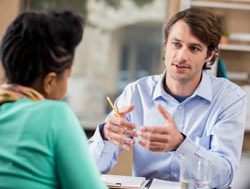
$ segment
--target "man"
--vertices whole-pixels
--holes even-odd
[[[129,150],[133,145],[133,175],[149,177],[175,181],[179,181],[179,165],[178,160],[180,156],[196,156],[208,159],[212,164],[212,188],[226,188],[231,184],[235,171],[239,164],[244,131],[247,99],[245,93],[236,85],[225,79],[209,75],[204,71],[213,64],[218,55],[218,46],[221,35],[221,29],[215,16],[207,10],[191,8],[176,14],[169,22],[165,29],[165,63],[166,69],[162,75],[146,77],[128,85],[117,100],[115,104],[123,118],[116,117],[112,111],[104,123],[99,125],[94,135],[89,142],[91,150],[96,159],[100,171],[104,173],[108,172],[116,162],[119,152],[123,149]]]

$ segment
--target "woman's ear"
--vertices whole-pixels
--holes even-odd
[[[56,84],[57,74],[54,72],[49,72],[45,77],[43,83],[43,88],[46,94],[47,95],[49,96],[53,91],[54,88]]]

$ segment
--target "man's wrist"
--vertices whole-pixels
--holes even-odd
[[[177,139],[175,147],[171,150],[173,151],[177,150],[181,144],[182,144],[186,137],[186,135],[181,132],[180,131],[177,137],[175,138],[177,138],[176,141]]]
[[[100,134],[103,140],[108,140],[105,136],[104,132],[104,128],[105,124],[101,124],[99,127]]]
[[[182,144],[186,137],[186,135],[181,132],[178,133],[180,133],[180,137],[181,137],[177,146],[175,150]]]
[[[185,140],[186,136],[184,133],[180,132],[180,134],[181,134],[183,138],[182,142]]]

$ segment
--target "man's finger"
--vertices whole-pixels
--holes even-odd
[[[140,131],[145,132],[157,133],[164,134],[168,134],[169,133],[166,129],[165,127],[159,126],[141,126],[140,129]]]
[[[124,119],[119,120],[122,122],[120,122],[121,124],[120,125],[127,129],[135,129],[136,127],[136,126],[133,122],[129,122],[126,120]]]
[[[151,142],[160,142],[164,143],[168,142],[168,136],[166,134],[158,133],[142,132],[141,131],[139,136],[142,138],[147,140]]]
[[[109,137],[116,145],[121,146],[121,144],[125,144],[130,145],[134,143],[134,140],[131,138],[130,138],[127,136],[115,133],[111,133],[110,132]]]
[[[123,108],[119,110],[119,114],[121,114],[123,118],[123,116],[124,116],[128,113],[132,111],[135,107],[136,106],[132,104],[127,107]]]
[[[128,130],[124,130],[123,134],[126,135],[132,136],[133,137],[137,137],[138,136],[136,131],[134,130],[126,129]]]
[[[157,108],[158,110],[161,114],[166,120],[172,120],[172,116],[169,114],[167,110],[165,110],[163,106],[159,104],[157,104]]]
[[[165,144],[164,143],[154,142],[152,143],[142,139],[142,140],[139,141],[139,144],[143,146],[145,148],[151,151],[157,151],[155,152],[159,151],[158,152],[164,151],[165,147],[164,148]]]
[[[137,126],[133,123],[131,122],[129,122],[127,120],[120,118],[118,118],[114,116],[112,116],[109,121],[111,125],[112,125],[123,128],[124,129],[133,129]]]

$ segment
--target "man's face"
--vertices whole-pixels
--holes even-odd
[[[167,80],[172,81],[176,81],[182,83],[188,83],[192,82],[197,83],[200,81],[201,71],[202,73],[202,68],[206,61],[207,55],[207,46],[204,44],[197,38],[192,34],[190,28],[184,21],[180,20],[174,24],[170,30],[167,41],[166,45],[165,60],[165,64],[167,72]]]

